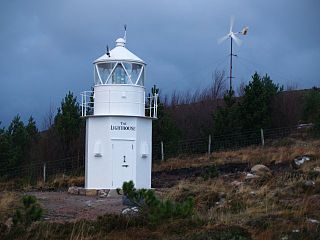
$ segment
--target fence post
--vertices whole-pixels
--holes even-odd
[[[164,161],[164,150],[163,141],[161,141],[161,160]]]
[[[211,153],[211,134],[209,134],[208,145],[208,155],[212,154]]]
[[[261,137],[261,141],[263,147],[265,143],[264,140],[264,132],[262,128],[260,129]]]
[[[45,184],[46,181],[46,163],[44,163],[43,166],[43,180]]]

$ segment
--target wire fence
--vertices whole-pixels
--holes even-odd
[[[198,154],[211,153],[216,151],[229,150],[233,150],[254,145],[262,145],[260,146],[270,145],[275,140],[283,139],[287,137],[301,137],[306,134],[309,134],[313,124],[306,124],[291,127],[267,129],[261,129],[245,131],[224,135],[214,136],[216,135],[209,135],[204,138],[191,139],[180,141],[169,141],[165,142],[163,141],[155,142],[153,145],[153,160],[163,160],[180,155]]]
[[[154,142],[152,147],[153,161],[157,162],[181,155],[200,154],[210,153],[218,151],[229,150],[233,150],[254,145],[259,145],[263,146],[273,144],[274,141],[278,139],[284,140],[288,137],[301,137],[311,131],[312,125],[299,125],[299,126],[269,129],[261,129],[241,132],[225,135],[216,136],[210,135],[204,138],[200,138],[177,141],[170,141],[166,142],[162,141]],[[79,156],[72,156],[48,162],[37,162],[15,168],[8,168],[2,169],[3,174],[0,177],[0,181],[7,181],[11,179],[22,179],[30,183],[34,183],[38,181],[47,181],[50,177],[58,175],[63,175],[84,176],[85,168],[85,160],[84,156],[77,155]]]

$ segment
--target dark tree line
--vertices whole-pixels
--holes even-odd
[[[224,72],[218,72],[213,75],[212,85],[202,91],[198,90],[193,93],[181,93],[175,92],[171,98],[162,95],[155,85],[150,92],[159,94],[158,119],[153,122],[153,142],[156,144],[163,140],[166,144],[166,151],[174,151],[181,140],[206,137],[210,134],[217,136],[257,129],[290,126],[300,123],[315,123],[314,133],[320,135],[320,88],[301,91],[283,91],[283,87],[274,83],[268,75],[262,76],[255,72],[248,85],[242,85],[238,92],[242,94],[235,97],[235,92],[226,90],[225,83],[226,78]],[[0,178],[4,179],[18,176],[19,172],[9,170],[28,167],[32,170],[34,165],[56,163],[51,169],[76,169],[83,166],[84,154],[85,126],[84,121],[81,117],[81,110],[74,93],[68,92],[61,102],[56,114],[51,108],[45,119],[45,130],[40,133],[32,116],[28,120],[26,124],[22,121],[19,115],[15,116],[9,126],[5,128],[0,126]]]
[[[4,179],[11,177],[21,176],[22,172],[19,170],[28,168],[31,172],[36,165],[53,162],[57,160],[77,155],[82,157],[84,150],[83,141],[83,128],[84,126],[83,121],[80,117],[80,108],[75,97],[70,91],[62,101],[60,106],[57,110],[56,116],[46,116],[53,119],[46,119],[48,128],[40,133],[35,122],[31,115],[26,126],[18,114],[14,117],[7,129],[3,127],[0,130],[0,176]],[[70,161],[65,161],[62,167],[67,167],[71,164]]]

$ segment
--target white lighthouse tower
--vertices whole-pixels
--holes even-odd
[[[146,100],[144,82],[145,84],[145,71],[146,63],[141,59],[131,52],[125,47],[126,41],[125,37],[116,40],[116,47],[99,58],[94,61],[94,90],[82,92],[82,116],[86,118],[85,174],[85,189],[110,189],[121,188],[124,181],[132,180],[137,188],[151,188],[152,144],[152,120],[156,118],[157,112],[157,93]]]

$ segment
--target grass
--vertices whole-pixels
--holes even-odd
[[[246,163],[250,166],[257,164],[263,164],[267,165],[272,164],[287,163],[292,161],[296,156],[307,155],[317,159],[320,158],[320,140],[313,140],[303,141],[296,139],[291,139],[288,145],[277,147],[275,143],[270,143],[270,146],[252,146],[233,151],[223,151],[215,152],[209,155],[193,155],[182,156],[175,158],[171,158],[153,166],[153,172],[168,170],[169,171],[174,169],[196,167],[212,165],[220,165],[234,163]]]
[[[95,220],[80,220],[64,223],[38,222],[33,225],[20,237],[26,239],[165,239],[171,240],[186,239],[194,240],[207,239],[257,239],[261,240],[274,239],[320,239],[320,224],[314,223],[309,219],[320,220],[320,173],[316,170],[320,165],[320,140],[311,140],[287,139],[272,143],[265,147],[249,147],[233,151],[217,152],[209,155],[173,158],[154,166],[153,171],[169,171],[174,169],[227,164],[232,163],[244,163],[249,165],[262,164],[268,165],[272,170],[272,175],[249,180],[245,180],[246,173],[234,173],[222,174],[208,178],[201,176],[180,181],[171,188],[157,189],[157,194],[161,197],[175,201],[182,202],[191,195],[195,201],[196,215],[190,219],[178,219],[168,222],[164,221],[155,226],[148,223],[145,216],[139,216],[106,215]],[[83,184],[83,177],[70,177],[60,175],[50,180],[47,186],[62,188],[66,186]],[[16,197],[14,193],[2,193],[0,201],[0,210],[10,209],[16,202]],[[311,160],[296,168],[291,167],[292,159],[302,155],[311,156]],[[236,180],[243,183],[237,186],[231,183]],[[285,169],[280,168],[284,165]]]

